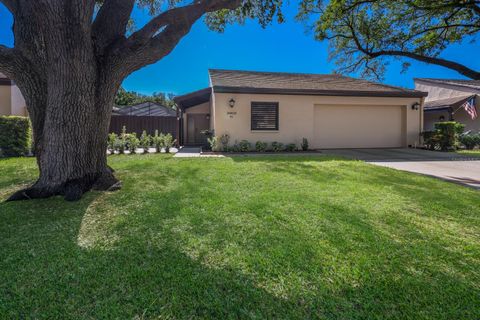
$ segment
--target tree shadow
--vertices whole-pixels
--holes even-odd
[[[393,177],[389,169],[376,170],[365,177],[358,167],[335,171],[336,166],[348,167],[356,162],[325,163],[326,159],[309,159],[305,161],[298,159],[263,161],[256,167],[232,165],[229,159],[216,162],[210,170],[205,170],[203,161],[160,167],[145,163],[124,163],[118,173],[126,188],[116,193],[89,193],[81,201],[71,204],[58,199],[2,204],[0,273],[5,280],[0,286],[0,316],[23,318],[50,318],[58,316],[66,318],[281,318],[285,319],[330,318],[334,319],[397,318],[474,319],[479,317],[479,310],[474,307],[480,294],[478,269],[479,243],[467,244],[470,251],[465,251],[465,239],[459,238],[454,244],[443,242],[440,235],[419,224],[418,216],[437,220],[446,219],[464,225],[472,222],[478,231],[478,220],[473,223],[475,212],[467,212],[475,200],[461,200],[465,190],[453,195],[447,190],[429,199],[428,181],[417,181],[418,177]],[[378,188],[380,198],[361,201],[362,189],[326,188],[343,180],[354,181],[365,188]],[[381,201],[384,188],[389,188],[395,199],[383,199],[405,207],[376,212],[374,201]],[[437,206],[441,211],[438,216],[428,207],[447,195],[451,196],[451,202]],[[277,182],[276,177],[295,177],[306,181],[306,185],[295,185],[294,178]],[[331,172],[318,168],[318,162],[330,165]],[[261,192],[275,187],[288,193]],[[463,209],[460,216],[448,211],[453,207]],[[340,195],[351,198],[353,203],[338,201]],[[258,181],[241,177],[267,177]],[[327,189],[324,195],[316,189]]]

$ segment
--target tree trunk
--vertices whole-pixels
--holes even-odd
[[[54,195],[64,195],[66,200],[78,200],[87,191],[93,188],[99,190],[110,190],[120,186],[112,171],[107,165],[106,144],[112,104],[114,95],[110,91],[96,90],[96,85],[100,88],[112,87],[98,84],[94,73],[87,77],[78,77],[78,73],[73,70],[65,70],[52,78],[53,84],[49,88],[47,99],[48,103],[44,114],[31,115],[35,135],[42,138],[35,141],[36,146],[35,151],[40,173],[38,181],[31,187],[13,194],[8,200],[18,200],[48,197]],[[37,121],[37,117],[44,117],[42,128],[38,128],[43,121]]]
[[[78,200],[87,191],[91,189],[107,190],[119,187],[119,182],[115,178],[111,169],[107,166],[106,149],[108,129],[115,93],[121,81],[121,75],[114,76],[96,57],[91,39],[90,33],[80,28],[72,28],[71,24],[77,21],[81,22],[88,19],[88,14],[81,11],[65,11],[63,6],[54,4],[48,23],[52,23],[51,32],[46,32],[45,39],[46,44],[44,74],[41,75],[43,88],[32,82],[20,82],[19,87],[23,88],[33,128],[35,144],[35,154],[39,168],[39,178],[35,184],[29,188],[16,192],[8,200],[18,200],[48,197],[54,195],[63,195],[66,200]]]

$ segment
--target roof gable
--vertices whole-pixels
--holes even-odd
[[[427,82],[431,84],[442,85],[448,85],[455,86],[472,89],[479,90],[480,90],[480,80],[472,80],[450,79],[444,79],[424,78],[416,78],[415,81]]]

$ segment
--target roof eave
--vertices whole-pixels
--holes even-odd
[[[349,96],[372,97],[407,97],[422,98],[428,96],[428,92],[414,91],[406,92],[386,91],[382,92],[372,91],[360,91],[338,90],[327,90],[305,89],[290,89],[268,88],[240,87],[222,86],[214,86],[213,89],[215,93],[251,93],[272,94],[295,95],[305,95],[328,96]]]

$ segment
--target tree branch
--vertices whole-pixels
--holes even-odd
[[[92,34],[98,51],[102,51],[106,47],[119,38],[123,38],[126,32],[131,13],[135,4],[135,0],[106,0],[99,11],[92,26]]]
[[[234,9],[241,4],[241,0],[204,0],[204,1],[192,3],[192,4],[168,10],[155,17],[141,29],[136,32],[129,37],[128,40],[130,46],[136,46],[144,44],[150,40],[161,28],[171,24],[184,23],[193,25],[203,14],[223,9]]]
[[[17,6],[17,1],[19,0],[0,0],[0,3],[2,3],[6,6],[9,11],[13,13],[15,10]]]
[[[419,61],[427,63],[442,66],[454,70],[463,75],[469,78],[476,80],[480,80],[480,73],[463,65],[456,62],[444,59],[434,57],[430,57],[415,53],[406,51],[392,50],[384,50],[370,53],[368,52],[365,53],[371,58],[375,58],[381,56],[398,56],[410,58]]]

